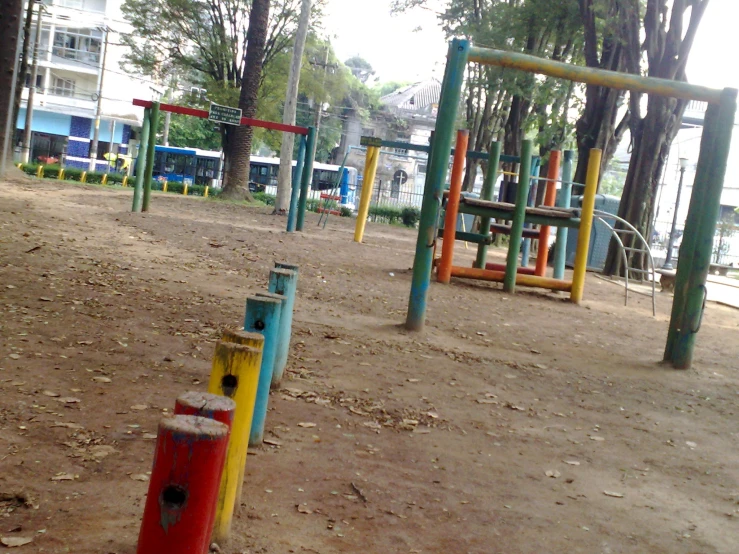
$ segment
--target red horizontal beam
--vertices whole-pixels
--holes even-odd
[[[263,128],[272,130],[288,132],[300,135],[307,135],[308,131],[308,127],[297,126],[243,117],[241,119],[241,125]],[[160,111],[208,119],[209,115],[209,111],[205,110],[162,103],[159,106]],[[133,105],[145,108],[151,108],[154,102],[137,99],[133,99]]]

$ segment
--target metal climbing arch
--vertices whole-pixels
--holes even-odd
[[[651,276],[652,302],[653,316],[656,316],[656,294],[654,277],[655,273],[655,265],[651,251],[647,242],[639,231],[627,221],[614,214],[594,209],[594,218],[604,224],[610,231],[620,248],[624,263],[625,291],[625,305],[628,305],[629,277],[630,272],[643,276]],[[648,269],[637,268],[629,265],[630,260],[634,259],[634,253],[639,253],[637,257],[645,254],[648,261]],[[624,228],[620,229],[609,223],[608,219],[620,223]],[[636,241],[625,241],[625,236],[633,236]],[[623,242],[627,242],[631,246],[626,246]],[[643,277],[638,280],[644,280]]]

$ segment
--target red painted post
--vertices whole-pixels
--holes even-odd
[[[544,201],[544,206],[554,207],[556,199],[556,181],[559,177],[561,152],[554,150],[550,154]],[[546,273],[547,262],[549,247],[550,225],[542,225],[540,229],[539,240],[535,271],[536,276],[544,277]]]
[[[437,281],[441,283],[450,283],[453,260],[454,245],[456,238],[456,230],[461,191],[463,182],[465,162],[469,137],[469,130],[458,130],[448,199],[447,199],[441,257],[437,270]],[[433,237],[434,242],[437,237]]]
[[[137,554],[202,554],[208,551],[212,524],[211,518],[218,494],[228,441],[229,429],[225,424],[201,417],[181,415],[160,420],[153,468],[138,543]]]

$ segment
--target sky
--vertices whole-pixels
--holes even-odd
[[[447,41],[433,11],[418,9],[404,15],[390,15],[391,0],[374,0],[362,2],[355,0],[328,0],[324,26],[331,39],[338,56],[343,61],[355,55],[359,55],[369,61],[380,81],[415,81],[442,76]],[[737,31],[739,0],[710,0],[695,42],[688,66],[688,77],[691,82],[717,88],[729,86],[739,88],[739,65],[734,62],[736,56],[734,42]],[[441,0],[427,4],[443,5]]]

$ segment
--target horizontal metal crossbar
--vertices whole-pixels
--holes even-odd
[[[525,54],[477,47],[470,47],[467,61],[551,76],[577,82],[608,87],[619,90],[626,90],[687,100],[695,100],[719,105],[722,92],[719,90],[683,82],[585,67],[565,63],[541,58]]]

